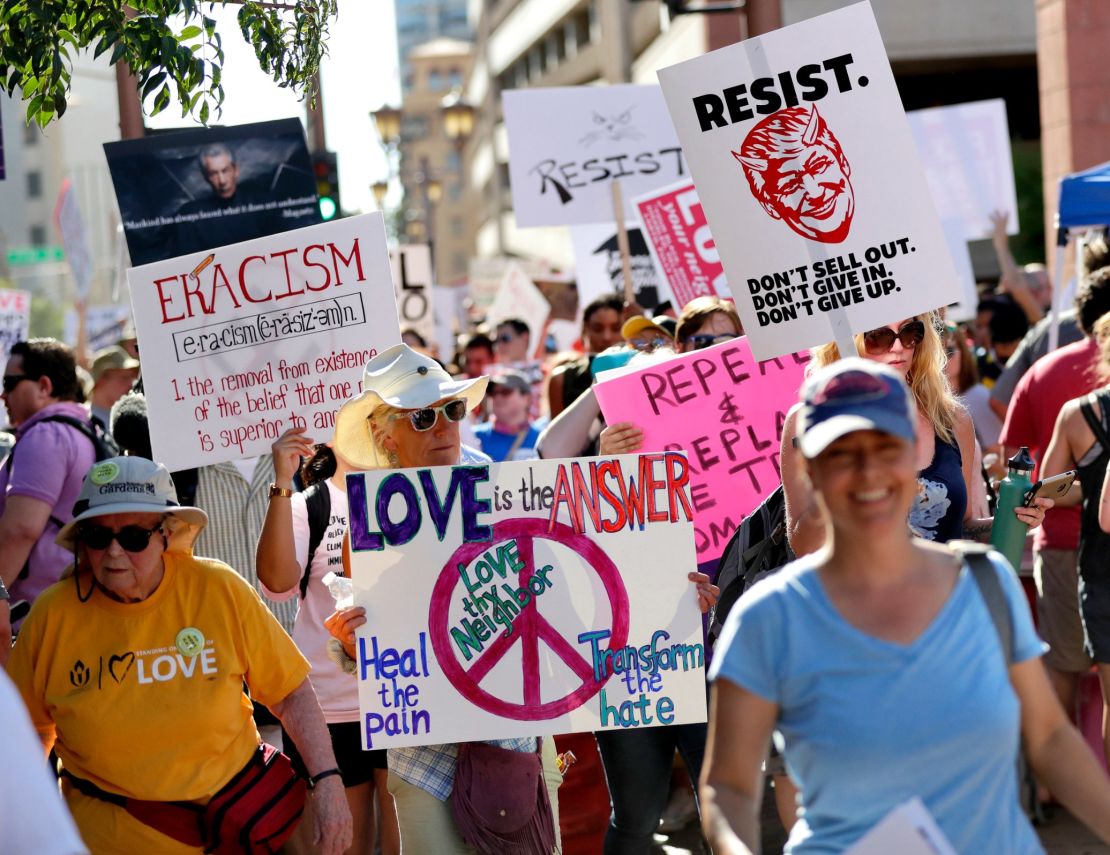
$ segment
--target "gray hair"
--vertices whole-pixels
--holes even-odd
[[[227,156],[234,165],[237,161],[232,150],[226,145],[222,143],[212,143],[202,148],[198,156],[198,161],[203,172],[206,169],[205,160],[221,156]]]

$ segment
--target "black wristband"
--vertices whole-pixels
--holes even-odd
[[[327,769],[309,777],[307,783],[310,790],[315,789],[319,782],[324,779],[331,776],[340,776],[341,772],[340,769],[333,767],[334,768]]]

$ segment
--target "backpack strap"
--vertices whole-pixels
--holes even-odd
[[[1105,451],[1110,451],[1110,439],[1101,419],[1095,416],[1093,408],[1093,401],[1097,400],[1095,393],[1091,393],[1080,401],[1080,411],[1094,434],[1099,441],[1101,448]],[[1104,419],[1106,415],[1105,401],[1099,401]]]
[[[988,556],[989,548],[981,544],[965,541],[953,541],[948,544],[953,551],[968,567],[989,613],[999,639],[1007,668],[1013,662],[1013,631],[1012,618],[1005,593],[1000,582],[994,565]]]
[[[314,556],[326,533],[330,517],[331,504],[330,491],[325,479],[314,483],[304,492],[309,526],[309,536],[307,560],[300,583],[300,595],[303,600],[306,595]]]

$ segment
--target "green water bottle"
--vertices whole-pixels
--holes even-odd
[[[1021,563],[1028,526],[1015,515],[1014,510],[1024,504],[1026,492],[1033,486],[1031,476],[1035,463],[1024,445],[1008,462],[1008,474],[999,484],[997,504],[991,534],[991,545],[1008,559],[1015,571],[1019,571]]]

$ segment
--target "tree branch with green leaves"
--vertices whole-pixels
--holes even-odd
[[[154,116],[176,101],[183,117],[190,115],[204,123],[220,115],[225,95],[222,78],[224,60],[223,39],[212,14],[217,7],[238,6],[237,18],[243,39],[252,46],[261,68],[280,86],[313,98],[321,60],[327,52],[328,25],[337,13],[337,0],[287,0],[283,2],[259,2],[255,0],[131,0],[126,4],[119,0],[4,0],[0,5],[0,86],[12,97],[19,93],[26,106],[26,119],[43,127],[64,115],[70,91],[74,55],[90,49],[97,58],[109,53],[111,65],[124,62],[137,79],[139,96]]]

